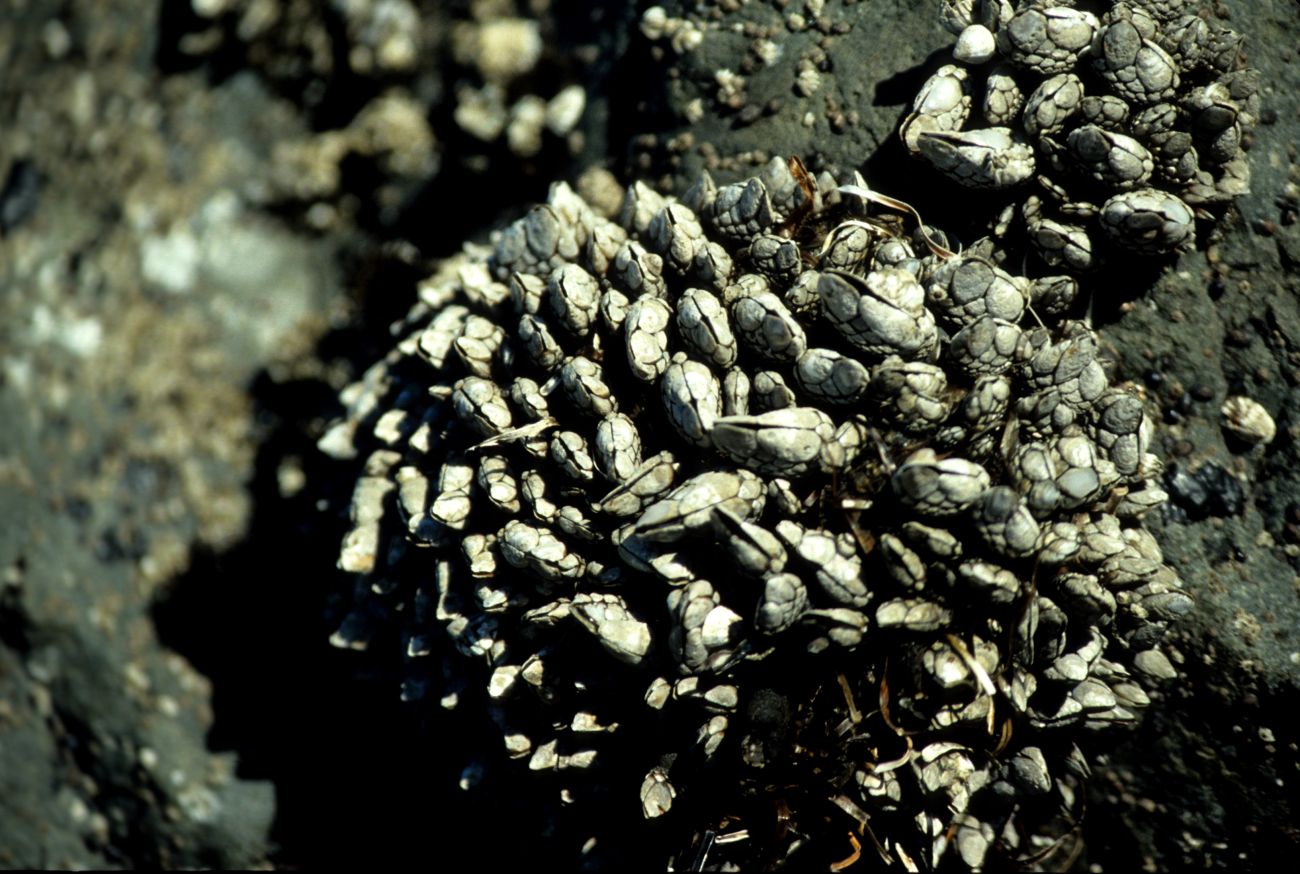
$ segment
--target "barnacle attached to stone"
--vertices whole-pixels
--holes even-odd
[[[866,212],[860,180],[840,191],[794,185],[793,170],[778,159],[761,176],[717,188],[706,174],[682,201],[635,184],[626,194],[617,232],[562,185],[485,250],[469,246],[424,286],[389,355],[344,394],[348,415],[320,443],[336,457],[365,457],[338,566],[357,578],[355,607],[333,640],[362,648],[383,616],[400,628],[406,699],[480,708],[500,733],[502,780],[560,780],[566,798],[623,798],[649,818],[716,817],[788,783],[801,828],[819,835],[802,853],[834,853],[832,835],[867,822],[888,858],[938,860],[946,853],[979,868],[998,837],[1017,853],[1018,824],[1042,825],[1079,790],[1075,740],[1137,719],[1154,685],[1174,671],[1157,647],[1164,631],[1191,603],[1138,518],[1163,500],[1142,397],[1109,384],[1090,328],[1061,319],[1079,291],[1075,279],[1013,276],[986,244],[918,256],[906,239]],[[1165,246],[1185,227],[1170,193],[1137,186],[1100,207],[1100,219],[1144,246]],[[1010,19],[1020,64],[1067,65],[1087,17],[1035,8]],[[1074,137],[1081,154],[1105,143],[1102,174],[1125,171],[1129,146],[1100,125]],[[750,867],[786,858],[794,830],[752,851]],[[937,83],[921,115],[961,104],[956,82]],[[1259,437],[1261,420],[1240,402],[1224,416]],[[779,217],[810,210],[810,233],[779,233]],[[1060,136],[1062,113],[1038,101],[1040,129]],[[922,129],[918,145],[957,135]],[[712,252],[707,281],[698,272],[700,252]],[[680,848],[647,846],[664,858]]]
[[[1259,71],[1237,68],[1242,39],[1187,3],[1018,3],[990,0],[969,5],[938,2],[940,23],[960,36],[953,52],[958,63],[945,65],[924,85],[899,132],[906,148],[961,184],[977,188],[1010,188],[1035,180],[1046,197],[1023,213],[1031,244],[1049,264],[1082,273],[1098,267],[1109,244],[1145,254],[1164,254],[1188,246],[1195,231],[1192,207],[1221,206],[1249,191],[1250,174],[1242,143],[1258,116]],[[969,117],[967,91],[982,95],[982,120]],[[977,49],[991,32],[997,49],[989,55]],[[1155,212],[1166,227],[1150,233]]]
[[[1239,439],[1251,445],[1266,445],[1272,442],[1277,432],[1277,427],[1273,419],[1261,404],[1249,398],[1241,396],[1232,396],[1226,400],[1221,409],[1224,428]]]
[[[968,116],[971,103],[969,92],[969,75],[964,68],[954,65],[947,65],[939,70],[927,81],[914,101],[913,111],[903,123],[902,135],[905,145],[913,152],[920,150],[919,137],[924,133],[945,133],[961,129]]]
[[[919,153],[946,174],[969,187],[998,189],[1012,187],[1033,177],[1036,165],[1033,150],[1014,130],[1004,127],[993,127],[984,129],[947,133],[921,133],[918,138]]]

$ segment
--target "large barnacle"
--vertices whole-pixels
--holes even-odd
[[[355,608],[334,639],[360,646],[380,616],[402,624],[409,673],[403,696],[436,701],[432,676],[485,692],[481,700],[516,771],[554,771],[566,798],[604,796],[680,825],[649,850],[666,858],[737,811],[768,805],[725,842],[734,863],[758,869],[796,855],[824,868],[869,829],[886,857],[915,865],[984,865],[993,852],[1030,857],[1020,835],[1071,815],[1094,733],[1135,721],[1148,700],[1142,686],[1171,673],[1157,646],[1164,629],[1189,603],[1139,518],[1163,499],[1142,400],[1109,383],[1090,328],[1062,320],[1079,288],[1068,276],[1026,280],[994,264],[978,242],[961,255],[922,247],[868,215],[864,185],[804,178],[819,234],[794,240],[775,233],[789,198],[767,190],[803,167],[775,159],[762,176],[719,188],[706,173],[681,202],[636,186],[627,192],[619,225],[595,212],[562,183],[486,250],[469,246],[424,283],[390,354],[343,394],[349,411],[320,444],[337,456],[367,456],[339,566],[360,577]],[[1101,218],[1155,247],[1171,241],[1172,194],[1136,187],[1101,208]],[[1071,59],[1019,28],[1016,58]],[[1067,12],[1051,12],[1047,36],[1091,24]],[[918,109],[950,104],[961,88],[942,85]],[[1135,153],[1125,139],[1096,132],[1103,149]],[[923,125],[919,139],[941,136],[942,125]],[[442,666],[425,666],[445,638]]]

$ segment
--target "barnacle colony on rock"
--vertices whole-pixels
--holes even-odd
[[[1197,210],[1225,205],[1249,190],[1250,172],[1242,146],[1258,115],[1259,70],[1240,67],[1242,37],[1216,23],[1189,0],[1136,0],[1130,3],[1014,3],[1009,0],[940,0],[940,23],[959,38],[953,53],[958,63],[944,66],[925,83],[900,131],[905,147],[963,185],[980,188],[1006,188],[1027,184],[1021,212],[1030,241],[1049,265],[1079,272],[1097,267],[1106,241],[1142,253],[1165,253],[1191,244]]]
[[[936,232],[866,216],[862,179],[846,187],[775,158],[760,176],[718,188],[706,173],[676,202],[634,184],[615,222],[598,215],[563,183],[486,249],[468,246],[423,284],[392,351],[343,394],[348,414],[320,442],[334,456],[366,458],[338,566],[358,575],[357,602],[334,641],[363,647],[379,621],[403,622],[407,700],[481,701],[518,770],[553,771],[568,800],[605,792],[612,809],[682,823],[684,844],[656,848],[754,867],[785,859],[823,866],[855,855],[868,840],[905,867],[1029,857],[1041,849],[1022,827],[1077,814],[1076,789],[1089,768],[1078,744],[1136,719],[1149,700],[1145,686],[1174,672],[1157,645],[1167,624],[1191,605],[1139,517],[1164,499],[1141,395],[1111,384],[1089,327],[1063,319],[1078,286],[1069,276],[1027,280],[993,266],[978,244],[954,256]],[[426,667],[447,640],[461,656]]]

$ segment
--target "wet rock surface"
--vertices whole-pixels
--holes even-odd
[[[544,197],[547,181],[583,160],[609,153],[617,170],[683,192],[700,167],[748,176],[771,155],[795,153],[845,170],[861,166],[870,183],[935,215],[951,206],[929,167],[907,160],[895,134],[899,119],[953,42],[927,3],[827,3],[828,34],[800,4],[716,6],[741,32],[708,31],[693,52],[643,40],[624,4],[604,4],[604,25],[568,21],[581,40],[653,68],[653,75],[577,61],[571,80],[589,86],[585,144],[543,132],[541,158],[520,161],[502,129],[495,146],[466,149],[453,86],[472,65],[435,53],[398,73],[438,145],[404,162],[361,144],[387,115],[361,116],[385,80],[362,65],[351,110],[324,121],[306,104],[313,75],[267,65],[293,53],[238,37],[243,6],[217,4],[226,53],[193,39],[180,63],[181,38],[210,31],[204,20],[153,22],[136,3],[31,3],[5,21],[0,268],[4,272],[0,503],[0,865],[12,867],[297,865],[342,859],[408,861],[467,851],[506,864],[551,852],[535,826],[502,816],[519,787],[490,779],[463,793],[462,764],[498,745],[464,709],[426,727],[412,726],[396,699],[394,667],[375,654],[332,651],[324,641],[342,617],[327,596],[355,469],[324,462],[311,446],[334,414],[332,394],[387,346],[386,324],[406,309],[417,260],[451,251],[469,228]],[[1263,869],[1294,846],[1296,737],[1291,725],[1300,674],[1296,433],[1300,366],[1298,170],[1300,14],[1292,2],[1222,3],[1265,83],[1251,149],[1252,188],[1196,253],[1086,281],[1098,291],[1093,318],[1119,361],[1119,378],[1142,382],[1166,414],[1153,449],[1200,484],[1187,515],[1148,520],[1197,603],[1165,639],[1177,676],[1153,702],[1143,724],[1094,776],[1079,865]],[[1224,436],[1218,408],[1233,394],[1257,400],[1277,423],[1277,438],[1257,449]],[[348,153],[337,187],[286,190],[289,157]],[[427,220],[433,196],[464,194],[448,176],[471,178],[482,199],[445,226]],[[775,44],[779,61],[747,75],[743,100],[719,109],[740,87],[716,73],[771,54]],[[485,155],[466,164],[475,174],[448,171],[453,155]],[[379,245],[398,228],[417,248]],[[747,36],[743,22],[778,31]],[[502,834],[530,836],[506,848]],[[577,850],[557,863],[581,866]]]

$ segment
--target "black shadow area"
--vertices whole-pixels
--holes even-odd
[[[209,749],[239,753],[239,778],[272,781],[277,801],[272,861],[280,867],[299,868],[428,864],[430,834],[455,835],[451,848],[475,830],[468,818],[437,802],[425,779],[444,785],[455,780],[435,755],[436,740],[420,733],[398,698],[398,683],[390,656],[397,648],[394,640],[375,640],[369,653],[338,650],[327,642],[347,606],[346,577],[334,567],[340,540],[347,528],[346,509],[361,460],[340,463],[324,456],[313,446],[312,423],[339,411],[334,391],[324,383],[307,380],[277,383],[263,374],[251,387],[263,436],[250,489],[255,508],[246,540],[224,553],[196,555],[191,568],[152,611],[162,643],[185,656],[212,681],[215,721],[207,739]],[[329,335],[318,352],[326,360],[345,349],[361,356],[380,339],[355,330]],[[307,485],[291,496],[281,494],[277,473],[284,458],[300,458]]]

